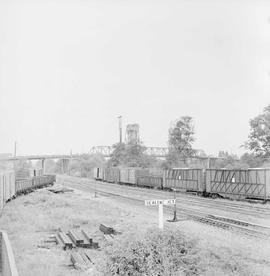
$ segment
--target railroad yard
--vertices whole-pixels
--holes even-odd
[[[11,240],[17,266],[21,275],[109,275],[106,264],[109,258],[108,250],[118,246],[128,240],[140,238],[148,231],[155,232],[157,228],[158,217],[157,206],[149,207],[144,206],[144,199],[153,199],[172,198],[172,192],[113,184],[97,181],[90,179],[58,175],[55,188],[61,191],[62,187],[67,188],[61,193],[53,193],[46,187],[29,194],[20,196],[6,205],[0,223],[8,233]],[[173,223],[167,222],[173,215],[172,208],[166,208],[164,216],[165,225],[164,234],[170,231],[178,231],[186,243],[192,242],[195,252],[193,257],[199,258],[195,263],[189,264],[188,269],[183,275],[270,275],[270,241],[269,237],[270,217],[270,203],[263,204],[217,199],[205,198],[189,194],[177,193],[176,197],[178,221]],[[77,248],[69,250],[63,250],[61,246],[51,241],[50,238],[60,232],[66,233],[71,230],[81,230],[86,230],[99,245],[99,249],[87,249]],[[71,252],[87,252],[91,260],[88,267],[81,269],[75,269],[71,261]],[[119,234],[109,239],[99,230],[100,224],[113,227]]]

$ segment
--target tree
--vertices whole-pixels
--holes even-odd
[[[251,154],[249,153],[245,153],[241,156],[240,160],[242,164],[245,164],[247,168],[254,168],[261,167],[263,164],[263,160],[259,157],[255,156],[252,152]]]
[[[270,157],[270,106],[269,104],[266,108],[265,106],[263,113],[254,118],[250,120],[250,128],[251,128],[248,140],[245,144],[245,147],[248,149],[257,157],[263,158],[264,160]]]
[[[174,165],[179,165],[183,160],[185,164],[185,162],[186,158],[191,157],[194,153],[195,152],[193,148],[192,147],[193,142],[195,141],[194,136],[195,132],[194,131],[194,126],[192,121],[192,117],[188,116],[184,116],[179,119],[173,123],[169,130],[169,153],[167,157],[167,161],[171,166]]]
[[[239,160],[238,156],[234,154],[230,154],[226,151],[219,151],[218,156],[221,159],[216,160],[215,165],[215,167],[220,168],[237,169],[243,168],[247,166],[245,165],[243,165]]]
[[[101,167],[105,165],[106,161],[104,157],[102,155],[98,154],[91,154],[93,155],[86,154],[82,154],[79,159],[75,159],[70,161],[70,171],[71,175],[76,175],[84,177],[87,177],[92,175],[93,168],[97,167]]]
[[[108,165],[111,166],[119,166],[125,162],[126,149],[126,145],[123,143],[118,143],[113,145],[113,151],[111,156],[108,162]]]
[[[120,143],[113,145],[114,149],[111,157],[107,164],[110,166],[117,166],[136,167],[148,167],[153,165],[156,161],[156,159],[150,156],[149,156],[145,153],[146,147],[140,142],[138,143],[130,143],[128,144]]]

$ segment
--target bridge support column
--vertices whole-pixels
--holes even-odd
[[[70,165],[69,167],[70,161],[69,159],[62,159],[62,174],[70,174],[70,167],[69,169]]]
[[[44,176],[45,172],[45,163],[46,159],[42,159],[41,161],[42,169],[42,173]]]

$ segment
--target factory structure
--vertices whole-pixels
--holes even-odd
[[[125,139],[126,144],[138,144],[140,141],[139,128],[139,124],[129,124],[126,126],[126,130]]]

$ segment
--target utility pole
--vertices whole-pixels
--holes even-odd
[[[119,122],[119,135],[120,137],[119,136],[120,139],[119,141],[121,145],[122,143],[122,116],[118,116]]]
[[[14,157],[16,157],[17,146],[17,142],[15,140],[14,149]]]

